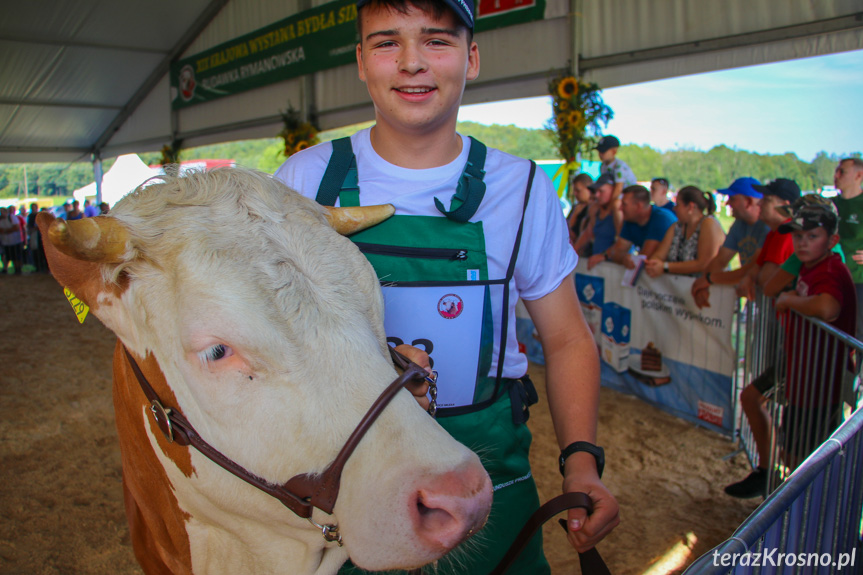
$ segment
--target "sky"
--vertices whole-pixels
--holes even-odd
[[[681,77],[602,90],[603,99],[614,110],[614,118],[603,132],[615,135],[625,144],[647,145],[662,151],[684,148],[706,150],[721,144],[734,148],[765,154],[795,153],[802,161],[811,161],[820,150],[841,156],[863,150],[863,50]],[[523,128],[541,128],[552,114],[549,96],[462,107],[458,120],[488,124],[501,123],[500,118]]]

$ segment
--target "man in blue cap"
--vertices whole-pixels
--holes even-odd
[[[729,188],[717,190],[717,193],[727,195],[726,203],[730,208],[735,219],[717,256],[708,264],[707,271],[693,282],[691,292],[697,305],[701,307],[708,306],[709,286],[714,283],[729,285],[736,285],[744,279],[754,264],[759,251],[769,231],[769,227],[760,218],[762,193],[755,188],[761,183],[753,177],[743,177],[735,180]],[[740,256],[741,268],[729,271],[724,271],[736,253]]]
[[[531,436],[526,426],[527,406],[536,400],[535,390],[526,375],[527,361],[515,337],[515,303],[521,297],[532,316],[544,348],[549,405],[561,454],[559,461],[565,492],[587,492],[595,503],[592,516],[576,509],[568,512],[568,537],[575,548],[583,551],[592,547],[619,523],[617,502],[600,480],[605,455],[595,444],[599,381],[599,363],[595,343],[580,310],[571,278],[577,260],[553,184],[533,163],[495,150],[456,132],[457,116],[466,82],[479,76],[480,56],[473,34],[475,13],[473,0],[358,0],[359,45],[356,50],[359,78],[366,84],[374,106],[376,124],[351,136],[315,146],[293,155],[276,173],[276,177],[325,205],[394,204],[396,216],[352,237],[385,283],[385,327],[388,341],[423,346],[438,373],[438,422],[458,440],[479,452],[496,488],[491,516],[476,545],[451,564],[438,564],[435,572],[480,575],[491,571],[539,502],[527,456]],[[537,536],[509,572],[539,574],[550,573]],[[397,313],[394,306],[415,312]]]

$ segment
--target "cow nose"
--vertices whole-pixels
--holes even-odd
[[[492,486],[488,475],[480,465],[471,464],[435,477],[425,478],[418,487],[415,496],[415,513],[412,513],[416,537],[431,548],[440,549],[443,553],[451,550],[478,530],[484,525],[490,511],[492,500]]]

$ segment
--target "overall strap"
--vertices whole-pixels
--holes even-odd
[[[444,208],[443,204],[438,198],[434,199],[437,209],[449,219],[461,223],[467,222],[476,212],[484,196],[486,189],[486,184],[482,181],[485,174],[483,169],[486,158],[486,145],[469,136],[470,146],[467,163],[461,176],[455,193],[451,200],[449,212]]]
[[[526,211],[536,170],[536,164],[532,159],[530,162],[530,169],[525,192],[522,214],[514,244],[510,262],[507,271],[503,291],[501,330],[501,339],[499,355],[497,367],[497,381],[501,382],[504,365],[509,314],[508,309],[510,293],[509,292],[509,285],[514,273],[516,262],[520,247]]]
[[[316,200],[319,204],[327,206],[334,206],[337,198],[341,200],[339,205],[346,207],[359,205],[359,191],[356,159],[352,149],[350,137],[344,137],[332,141],[333,151],[317,193]]]

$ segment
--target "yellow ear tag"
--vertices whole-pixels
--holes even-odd
[[[71,305],[80,323],[82,324],[88,314],[90,308],[67,288],[64,288],[64,294]]]

